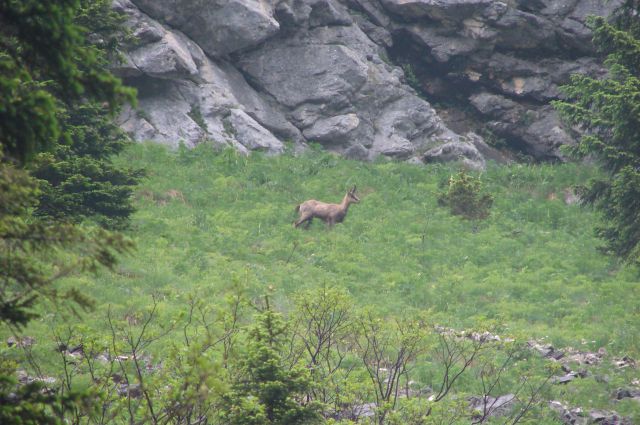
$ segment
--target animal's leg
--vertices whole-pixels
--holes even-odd
[[[302,223],[307,222],[306,227],[308,227],[309,223],[312,219],[313,218],[311,215],[305,214],[301,214],[301,215],[297,221],[295,222],[294,223],[294,227],[299,227]]]
[[[306,229],[310,229],[309,228],[311,224],[313,219],[313,217],[309,217],[309,219],[307,220],[304,228]]]

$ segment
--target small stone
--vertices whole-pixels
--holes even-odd
[[[19,337],[12,336],[7,339],[7,345],[10,347],[29,347],[35,344],[36,340],[35,338],[29,336]]]

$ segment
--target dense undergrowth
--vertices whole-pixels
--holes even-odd
[[[117,162],[146,170],[147,176],[135,193],[137,210],[129,234],[138,248],[112,272],[66,278],[60,285],[81,286],[96,299],[95,311],[70,320],[67,312],[53,309],[25,331],[39,341],[32,354],[45,365],[54,363],[52,334],[61,335],[69,328],[61,318],[78,323],[80,331],[111,337],[106,314],[140,324],[131,318],[150,306],[152,294],[158,300],[156,323],[169,327],[184,320],[189,303],[194,298],[211,305],[223,304],[238,287],[252,301],[269,293],[276,309],[286,314],[295,310],[293,299],[302,291],[328,287],[347,291],[357,308],[368,309],[388,321],[428,316],[429,323],[456,329],[486,329],[517,341],[544,340],[556,346],[595,351],[605,346],[609,357],[587,377],[564,386],[549,385],[544,396],[586,408],[597,407],[640,418],[639,403],[629,400],[613,403],[611,392],[630,383],[634,372],[614,369],[609,360],[614,356],[640,357],[640,292],[637,271],[614,261],[598,251],[599,241],[592,235],[597,216],[585,208],[564,202],[565,194],[595,175],[595,169],[581,164],[491,166],[480,176],[485,190],[495,199],[488,219],[474,222],[455,217],[436,203],[442,186],[457,169],[443,165],[418,166],[391,162],[365,163],[344,160],[318,150],[299,156],[266,157],[256,153],[248,158],[231,151],[216,152],[206,145],[173,153],[156,144],[133,145]],[[338,203],[347,189],[357,184],[361,203],[352,205],[344,222],[329,230],[317,219],[309,230],[293,229],[296,205],[309,198]],[[166,356],[172,341],[181,341],[186,335],[178,325],[164,340],[147,348],[158,360]],[[410,378],[425,386],[435,386],[436,366],[418,363]],[[479,390],[472,376],[461,380],[459,390],[471,394]],[[540,363],[530,369],[545,374]],[[545,420],[555,423],[552,414]]]

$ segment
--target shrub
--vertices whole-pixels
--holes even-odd
[[[480,178],[467,174],[464,170],[455,175],[450,177],[445,189],[439,196],[438,203],[441,206],[448,207],[452,215],[458,215],[470,220],[481,220],[488,218],[493,201],[493,197],[489,194],[481,194],[482,188],[482,183]]]

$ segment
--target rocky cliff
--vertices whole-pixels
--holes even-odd
[[[508,1],[474,0],[115,0],[114,7],[128,14],[128,23],[136,39],[114,70],[139,91],[139,107],[126,110],[121,117],[122,126],[138,140],[150,139],[176,146],[181,141],[190,146],[207,140],[244,151],[282,152],[287,141],[299,148],[312,141],[352,158],[371,159],[379,155],[422,162],[460,159],[472,167],[482,167],[487,156],[498,160],[503,156],[482,140],[501,143],[538,159],[562,159],[558,147],[573,140],[547,102],[560,96],[558,88],[574,72],[602,75],[585,22],[589,15],[610,15],[623,0],[512,0]]]

